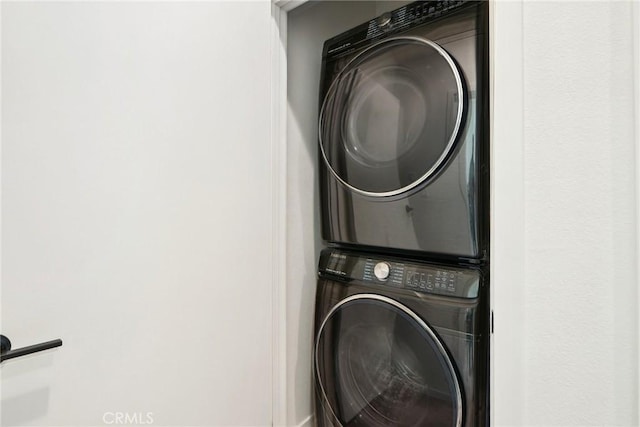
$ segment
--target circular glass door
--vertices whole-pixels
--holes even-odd
[[[460,427],[462,423],[462,397],[455,370],[442,344],[426,323],[405,306],[384,296],[371,294],[359,294],[345,299],[332,309],[323,322],[317,335],[315,353],[316,374],[325,409],[341,426],[421,426]]]
[[[322,155],[331,173],[343,184],[353,191],[364,195],[382,197],[393,196],[410,190],[433,178],[454,152],[463,119],[465,97],[461,75],[449,54],[437,44],[425,39],[414,37],[399,37],[385,40],[365,50],[353,58],[337,76],[330,86],[322,104],[319,121],[319,138]]]

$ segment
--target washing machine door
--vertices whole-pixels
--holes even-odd
[[[336,425],[347,426],[402,426],[461,427],[463,412],[461,391],[454,367],[444,347],[431,328],[417,315],[401,303],[381,295],[369,294],[359,294],[346,298],[334,306],[319,327],[315,345],[315,362],[317,386],[326,416],[334,420]]]
[[[432,41],[417,37],[397,37],[385,40],[366,49],[353,58],[333,80],[324,98],[319,119],[319,138],[322,155],[329,170],[341,183],[354,192],[373,197],[388,197],[405,193],[435,178],[455,151],[465,112],[465,94],[462,76],[454,61],[444,49]]]

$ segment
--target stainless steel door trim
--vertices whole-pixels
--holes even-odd
[[[364,294],[356,294],[341,300],[332,307],[324,318],[318,330],[314,348],[314,362],[317,380],[325,407],[329,409],[331,415],[338,425],[342,425],[331,406],[321,379],[318,359],[318,352],[322,333],[326,324],[336,311],[346,304],[353,301],[360,300],[370,300],[379,301],[390,305],[400,310],[411,318],[426,332],[436,345],[443,358],[454,381],[455,395],[457,406],[456,422],[455,427],[462,427],[462,405],[463,405],[459,379],[443,344],[431,328],[418,315],[405,305],[395,300],[385,296],[376,294],[362,293]]]
[[[461,128],[464,109],[464,104],[463,100],[465,95],[462,77],[455,63],[449,54],[440,46],[436,43],[425,38],[413,36],[402,36],[398,37],[393,37],[383,40],[368,47],[351,59],[338,74],[331,84],[323,101],[319,114],[318,131],[319,143],[322,156],[327,167],[333,176],[343,185],[353,192],[366,196],[380,198],[397,196],[413,189],[430,179],[439,169],[449,156],[456,144]],[[443,152],[436,162],[427,172],[410,184],[401,188],[395,190],[383,192],[372,192],[360,189],[353,186],[341,178],[332,166],[327,157],[323,144],[322,133],[323,117],[328,98],[344,71],[349,69],[352,63],[373,50],[377,49],[386,44],[398,41],[416,41],[427,45],[433,48],[443,57],[450,67],[455,79],[460,102],[458,103],[457,114],[454,128]]]

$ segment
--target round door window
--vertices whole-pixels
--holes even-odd
[[[425,426],[460,427],[462,423],[462,401],[460,387],[452,364],[443,346],[430,327],[414,313],[398,302],[380,295],[362,294],[347,298],[333,308],[320,327],[316,342],[316,373],[325,408],[341,426]]]
[[[370,196],[392,196],[411,190],[436,175],[454,151],[463,118],[465,98],[461,76],[453,60],[445,50],[431,41],[414,37],[390,38],[365,50],[352,59],[336,77],[329,88],[321,108],[319,123],[319,136],[321,151],[327,166],[337,179],[353,191]]]

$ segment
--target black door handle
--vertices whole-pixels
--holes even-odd
[[[11,359],[46,350],[62,346],[62,340],[58,339],[37,344],[13,350],[11,350],[11,342],[5,335],[0,335],[0,363],[5,361]]]

